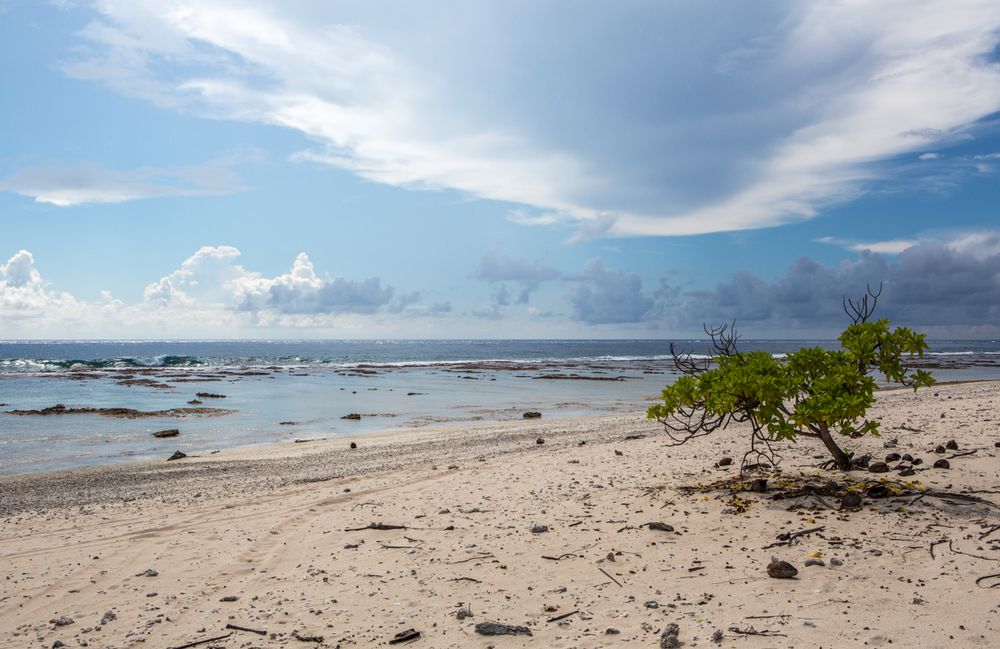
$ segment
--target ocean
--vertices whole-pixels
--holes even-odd
[[[706,357],[712,352],[705,340],[384,340],[346,341],[0,341],[0,475],[67,469],[140,459],[163,459],[177,450],[192,454],[245,445],[290,441],[413,427],[521,419],[525,411],[539,411],[544,418],[643,410],[675,376],[668,348],[673,341],[679,350]],[[922,362],[940,380],[1000,379],[1000,341],[931,341],[931,351]],[[740,349],[764,350],[779,356],[804,346],[835,347],[834,341],[743,340]],[[157,414],[116,418],[93,412],[70,414],[73,409],[117,408]],[[49,416],[19,416],[9,411],[46,409],[59,405]],[[153,432],[177,428],[177,437],[155,438]]]

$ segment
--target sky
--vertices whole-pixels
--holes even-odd
[[[877,314],[940,338],[1000,338],[1000,4],[993,0],[730,2],[516,0],[471,2],[184,0],[0,1],[0,338],[668,338],[697,336],[704,325],[735,320],[744,336],[759,338],[832,338],[847,324],[841,301],[882,285]]]

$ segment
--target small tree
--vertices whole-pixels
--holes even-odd
[[[869,289],[859,301],[844,299],[844,308],[852,322],[839,337],[840,349],[803,348],[780,360],[763,351],[741,352],[737,350],[738,335],[733,325],[705,329],[711,339],[715,355],[709,360],[696,360],[690,354],[678,355],[673,344],[669,348],[681,377],[662,391],[662,402],[648,407],[647,416],[662,423],[676,446],[735,422],[749,422],[752,428],[751,447],[744,456],[740,471],[776,462],[771,443],[784,440],[795,441],[801,436],[819,439],[832,456],[832,466],[849,470],[854,464],[853,453],[846,452],[836,443],[835,434],[852,438],[879,434],[879,421],[866,419],[866,412],[873,404],[877,383],[872,374],[877,371],[890,383],[916,388],[930,385],[935,381],[927,371],[906,368],[903,357],[921,356],[927,347],[924,334],[918,334],[903,326],[891,329],[888,319],[869,322],[882,288],[877,293]]]

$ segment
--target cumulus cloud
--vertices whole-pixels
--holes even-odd
[[[224,161],[212,161],[201,165],[167,168],[146,167],[129,171],[109,170],[89,161],[68,165],[39,165],[22,169],[0,181],[0,191],[9,191],[33,198],[36,202],[65,207],[87,204],[118,203],[142,199],[166,197],[223,195],[243,190],[244,186],[236,172]]]
[[[640,321],[653,308],[653,300],[642,292],[642,279],[635,273],[617,271],[605,267],[600,258],[593,258],[586,263],[580,276],[574,280],[578,285],[570,297],[576,319],[587,324],[601,324],[632,323]]]
[[[66,66],[67,73],[170,108],[219,119],[276,125],[298,131],[319,144],[296,158],[346,168],[365,178],[408,188],[450,188],[515,205],[514,220],[548,224],[571,221],[584,224],[584,236],[689,234],[763,227],[809,218],[829,204],[848,200],[895,173],[892,164],[877,164],[947,145],[1000,109],[1000,68],[991,57],[1000,36],[1000,5],[991,0],[868,3],[800,3],[738,6],[698,3],[677,20],[672,3],[651,3],[627,12],[615,5],[593,5],[567,22],[565,11],[547,3],[394,8],[392,21],[379,5],[212,0],[164,2],[140,0],[124,3],[94,0],[97,18],[81,31],[81,55]],[[705,36],[696,43],[687,37],[693,30]],[[732,19],[716,20],[722,10]],[[636,29],[654,23],[658,30]]]
[[[505,306],[511,304],[512,299],[518,304],[527,304],[532,293],[544,282],[555,280],[561,277],[562,273],[556,269],[537,262],[530,262],[509,257],[499,248],[494,248],[480,259],[474,274],[474,278],[486,281],[495,286],[493,298],[496,305]],[[507,285],[509,281],[517,286],[517,296],[513,295]]]
[[[43,280],[35,265],[33,254],[26,250],[19,250],[7,262],[0,266],[0,320],[7,319],[17,320],[42,317],[51,312],[61,312],[63,316],[72,315],[79,305],[73,297],[65,293],[59,293],[50,289]]]

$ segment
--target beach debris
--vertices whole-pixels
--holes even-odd
[[[182,459],[187,457],[187,454],[183,453],[183,452],[178,450],[173,453],[166,461],[172,461]]]
[[[737,627],[730,627],[729,631],[738,635],[757,636],[765,636],[786,637],[788,635],[767,630],[758,631],[752,626],[748,625],[744,630]]]
[[[778,546],[795,544],[800,537],[825,530],[825,526],[818,526],[811,528],[805,529],[794,532],[787,532],[779,533],[776,537],[777,541],[766,546],[762,549],[767,549]],[[776,558],[772,558],[773,560],[777,560]]]
[[[221,602],[235,602],[238,600],[238,596],[234,595],[225,595],[218,600]]]
[[[154,577],[158,576],[159,572],[152,568],[148,568],[140,573],[136,573],[135,577]]]
[[[545,442],[544,438],[540,437],[539,436],[536,440],[536,444],[539,445],[541,445],[545,443]]]
[[[715,629],[710,638],[712,642],[721,643],[724,638],[724,632],[720,629]]]
[[[767,478],[758,478],[753,480],[750,484],[750,491],[757,493],[765,493],[767,490]]]
[[[788,562],[777,559],[775,556],[768,565],[767,568],[767,572],[770,577],[777,579],[791,579],[797,576],[798,570]]]
[[[597,569],[610,579],[618,586],[623,588],[623,585],[613,576],[602,568]]]
[[[619,629],[613,627],[609,627],[605,630],[604,634],[607,635],[617,635],[621,633]]]
[[[541,558],[546,560],[559,561],[565,558],[578,558],[579,555],[572,553],[566,553],[556,556],[546,555],[542,555]],[[614,561],[614,553],[608,553],[608,560]]]
[[[850,491],[845,493],[841,500],[841,510],[851,510],[860,508],[862,504],[862,497],[856,492]]]
[[[397,633],[392,639],[388,641],[388,644],[399,644],[417,639],[421,637],[421,632],[411,628]]]
[[[885,460],[886,463],[900,461],[902,456],[898,453],[891,453],[886,455]]]
[[[353,449],[357,449],[358,447],[356,442],[351,442],[349,448],[353,450]]]
[[[730,466],[733,462],[733,458],[728,456],[723,456],[716,464],[716,466],[721,467]]]
[[[655,600],[649,600],[645,602],[644,603],[644,607],[648,609],[658,609],[659,607],[659,603]]]
[[[679,635],[679,626],[674,623],[669,623],[660,636],[659,644],[661,649],[675,649],[680,646]]]
[[[404,525],[377,523],[372,522],[368,526],[357,528],[345,528],[345,531],[349,532],[353,531],[374,530],[385,531],[409,529]]]
[[[203,399],[207,398],[214,399],[221,399],[226,398],[226,395],[222,394],[206,392],[199,392],[195,394],[199,398]]]
[[[301,642],[310,642],[318,644],[324,642],[324,636],[316,634],[301,633],[297,630],[293,630],[291,637]]]
[[[104,613],[99,622],[99,626],[105,626],[111,621],[116,620],[117,616],[115,612],[111,610],[109,610]]]
[[[461,620],[471,617],[473,617],[473,613],[470,608],[466,607],[460,607],[456,613],[456,619]]]
[[[173,429],[167,429],[154,432],[153,435],[156,438],[167,438],[179,436],[180,430],[175,428]]]
[[[541,412],[535,411],[525,411],[522,416],[525,419],[534,419],[541,418],[542,415]]]
[[[950,469],[950,464],[948,460],[943,458],[936,460],[932,468],[939,469]]]
[[[361,415],[357,413],[350,413],[341,417],[342,420],[361,420]]]
[[[267,631],[242,626],[230,623],[227,623],[225,628],[231,630],[254,633],[263,636],[267,635]]]
[[[808,567],[811,566],[817,566],[822,567],[826,565],[824,561],[820,558],[815,557],[811,557],[804,560],[804,565]]]
[[[548,623],[552,623],[560,621],[568,618],[578,613],[579,613],[578,609],[573,611],[563,614],[549,618],[545,621]]]
[[[655,521],[647,524],[649,530],[657,531],[672,532],[676,529],[671,525],[659,521]]]
[[[233,635],[233,631],[223,635],[208,638],[170,647],[167,649],[189,649],[189,648],[225,639]]]
[[[535,523],[530,528],[530,533],[535,534],[545,533],[549,531],[549,525]]]
[[[481,635],[491,636],[506,635],[522,635],[533,636],[532,632],[530,628],[523,626],[510,625],[496,622],[482,622],[475,625],[475,632]]]
[[[958,445],[956,441],[957,440],[952,439],[945,443],[945,448],[949,450],[958,450]]]
[[[49,621],[56,627],[61,627],[70,625],[74,624],[74,619],[68,616],[63,616]]]
[[[884,448],[896,448],[898,442],[898,438],[894,438],[884,442],[883,445]],[[899,427],[904,430],[909,430],[913,432],[919,432],[921,431],[909,428],[903,426]]]
[[[882,462],[874,462],[869,465],[868,469],[870,473],[883,473],[888,472],[889,468],[886,462]]]

